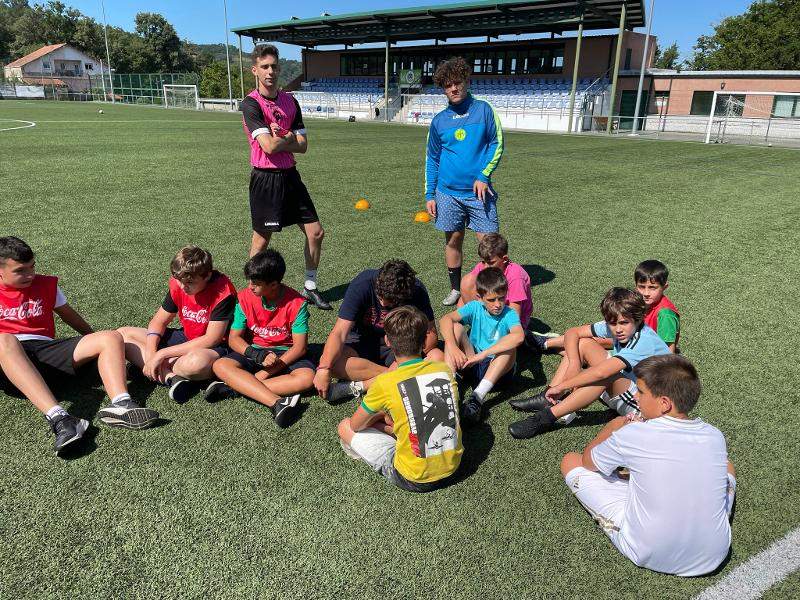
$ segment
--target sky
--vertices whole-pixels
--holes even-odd
[[[133,31],[135,14],[139,12],[154,12],[162,14],[176,29],[180,37],[196,43],[224,43],[225,35],[223,0],[104,0],[108,24]],[[742,13],[754,0],[656,0],[653,23],[653,31],[663,48],[676,41],[684,57],[688,56],[698,36],[712,32],[713,25],[725,17]],[[304,18],[316,16],[326,12],[333,14],[450,3],[458,0],[303,0],[282,3],[259,0],[227,0],[229,29],[242,26],[286,20],[293,16]],[[102,22],[101,0],[62,0],[66,4]],[[292,46],[280,46],[283,58],[300,59],[300,48]],[[245,50],[253,47],[245,37],[243,44]],[[230,43],[237,44],[236,35],[229,34]],[[645,0],[648,8],[650,0]]]

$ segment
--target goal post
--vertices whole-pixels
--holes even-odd
[[[164,104],[165,108],[185,108],[199,110],[200,106],[198,91],[196,85],[172,84],[163,84],[163,90]]]
[[[724,143],[727,137],[738,137],[762,138],[768,144],[770,137],[791,139],[800,144],[800,92],[766,91],[741,91],[715,90],[713,96],[705,133],[705,144],[711,143],[715,124],[718,125],[715,141]]]

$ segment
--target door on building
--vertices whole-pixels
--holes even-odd
[[[620,108],[620,122],[619,129],[629,131],[633,129],[633,125],[636,100],[636,90],[624,90],[622,93]],[[649,103],[649,94],[647,90],[643,90],[640,111],[640,118],[637,124],[637,131],[643,129],[644,121],[641,117],[646,116]]]

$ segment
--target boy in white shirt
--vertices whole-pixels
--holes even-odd
[[[683,576],[704,575],[716,569],[728,554],[731,541],[730,515],[733,507],[736,485],[733,465],[728,461],[725,439],[719,430],[697,418],[688,417],[702,390],[695,367],[681,355],[668,354],[646,358],[635,367],[641,416],[619,417],[610,422],[586,448],[583,453],[568,453],[561,462],[561,470],[570,489],[622,554],[638,565],[655,571]],[[630,471],[629,480],[616,471],[623,467]]]

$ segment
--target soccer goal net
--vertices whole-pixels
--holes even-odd
[[[164,104],[165,108],[185,108],[199,110],[200,106],[198,93],[196,85],[163,84]]]
[[[739,92],[715,91],[706,128],[705,143],[737,143],[800,146],[800,92],[761,92],[743,91]]]

